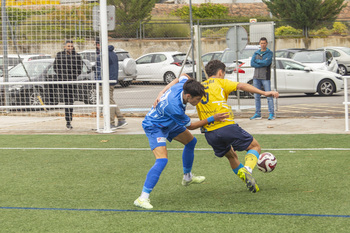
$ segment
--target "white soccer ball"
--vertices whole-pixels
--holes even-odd
[[[271,153],[269,152],[265,152],[261,154],[260,155],[258,161],[257,166],[259,170],[265,173],[270,172],[272,172],[275,168],[277,164],[277,160],[275,156]]]

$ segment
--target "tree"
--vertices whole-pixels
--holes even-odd
[[[270,11],[275,17],[288,21],[289,24],[295,28],[299,29],[303,29],[305,37],[308,37],[308,30],[315,29],[324,26],[319,22],[329,21],[333,22],[344,7],[348,4],[343,2],[346,0],[261,0],[266,4]]]
[[[141,21],[146,22],[151,19],[151,12],[154,6],[155,6],[156,0],[108,0],[107,3],[116,7],[116,35],[119,37],[135,37],[136,33]]]

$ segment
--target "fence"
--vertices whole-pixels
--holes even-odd
[[[1,60],[1,76],[0,108],[2,116],[22,118],[30,118],[34,121],[39,118],[46,118],[49,123],[57,125],[54,132],[69,129],[69,125],[73,126],[75,130],[99,130],[99,125],[104,125],[104,118],[99,118],[104,102],[99,106],[96,97],[99,89],[95,77],[95,72],[90,60],[81,59],[79,48],[89,48],[96,54],[94,42],[99,33],[93,30],[92,19],[92,5],[84,5],[61,7],[56,6],[44,7],[33,6],[29,7],[2,7],[2,40],[1,49],[2,53]],[[45,130],[44,124],[40,130],[36,124],[34,128],[22,129],[32,131]],[[47,54],[42,52],[50,50]]]
[[[79,5],[40,7],[35,6],[5,7],[1,8],[6,11],[8,17],[2,17],[1,50],[2,54],[0,58],[2,72],[0,98],[0,116],[30,119],[33,123],[37,119],[46,119],[46,124],[57,125],[53,133],[66,130],[65,113],[65,108],[73,108],[73,119],[72,123],[75,132],[97,130],[106,123],[104,115],[107,103],[96,97],[99,90],[95,77],[94,63],[96,58],[95,38],[105,36],[93,30],[92,11],[94,4],[83,4]],[[186,30],[187,36],[177,38],[189,38],[190,26],[185,23],[160,21],[146,24],[136,28],[129,29],[136,38],[143,38],[142,43],[148,44],[141,50],[137,40],[128,40],[134,37],[120,31],[117,38],[130,38],[126,40],[120,40],[116,42],[110,40],[117,48],[130,48],[131,44],[139,50],[136,57],[140,55],[139,59],[131,59],[131,54],[122,49],[115,50],[119,60],[119,82],[114,91],[114,99],[124,115],[131,116],[142,116],[148,112],[159,91],[163,89],[166,83],[178,76],[182,66],[182,62],[190,45],[189,39],[185,42],[178,40],[169,41],[159,40],[150,40],[156,38],[172,38],[172,36],[152,34],[148,27],[156,28],[160,25],[167,30],[179,25]],[[60,79],[53,66],[57,53],[64,51],[65,40],[72,40],[75,50],[83,57],[82,72],[73,83]],[[202,25],[198,24],[199,31],[197,41],[201,41],[194,60],[199,61],[205,51],[215,51],[205,42],[208,38],[212,41],[224,41],[228,29],[236,25],[244,27],[249,32],[249,24],[236,24]],[[233,93],[229,98],[229,105],[236,106],[236,111],[254,108],[254,102],[251,96],[246,96],[243,92],[239,97]],[[74,85],[72,98],[73,102],[65,102],[65,92],[63,88],[70,84]],[[183,72],[193,75],[193,64],[190,59],[184,66]],[[32,128],[22,129],[33,131],[46,131],[45,124],[41,125],[33,124]],[[237,74],[232,72],[226,76],[237,81]],[[195,113],[195,107],[188,106],[188,113]],[[256,41],[249,40],[249,45],[257,45]],[[254,36],[258,38],[267,35],[258,33]],[[275,47],[272,39],[269,43],[271,49]],[[243,81],[243,74],[239,73],[238,80]],[[246,72],[246,77],[251,70],[242,67]],[[102,51],[102,58],[106,57],[106,52]],[[196,67],[202,69],[198,61]],[[265,98],[262,107],[266,106]],[[12,65],[17,67],[9,70]],[[202,74],[197,69],[197,75]],[[108,34],[113,36],[115,31]],[[43,59],[48,56],[52,59]],[[252,51],[258,49],[254,46]],[[19,60],[23,63],[18,65]],[[138,73],[136,75],[136,64]]]

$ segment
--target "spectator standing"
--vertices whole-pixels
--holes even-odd
[[[260,50],[256,51],[253,55],[251,61],[251,66],[254,67],[253,86],[261,90],[262,90],[262,86],[266,92],[271,91],[271,66],[273,54],[271,50],[266,47],[268,43],[266,37],[261,37],[259,42]],[[255,102],[255,106],[256,110],[254,116],[249,119],[254,120],[262,119],[261,114],[261,95],[256,93],[254,94]],[[271,96],[267,98],[269,115],[268,120],[275,120],[274,110],[274,106],[273,97]]]
[[[117,84],[118,80],[119,65],[118,61],[118,57],[114,51],[114,46],[109,44],[108,49],[109,72],[109,80],[113,80],[117,81],[117,82],[109,84],[109,92],[110,104],[112,105],[116,105],[116,107],[111,107],[110,110],[110,119],[111,129],[116,129],[121,128],[127,125],[128,124],[122,114],[113,97],[115,86]],[[96,78],[97,80],[101,80],[101,59],[100,52],[101,50],[100,41],[98,37],[95,42],[97,56],[96,65]],[[116,124],[115,126],[115,119],[117,116],[118,122],[117,126]],[[102,86],[100,86],[100,93],[102,93]]]
[[[58,77],[58,80],[63,81],[76,81],[78,76],[82,73],[83,62],[81,56],[77,54],[73,45],[73,41],[67,40],[64,47],[64,51],[58,52],[55,59],[54,64],[54,70]],[[62,90],[64,97],[64,101],[65,105],[74,105],[74,97],[76,90],[76,84],[63,84],[59,86]],[[65,110],[65,114],[66,126],[69,130],[73,129],[71,123],[73,119],[73,108],[68,106]]]

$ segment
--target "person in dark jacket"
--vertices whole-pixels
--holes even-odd
[[[58,52],[55,59],[54,64],[54,70],[57,75],[58,81],[76,81],[78,76],[82,73],[83,62],[81,56],[77,54],[73,45],[73,41],[67,40],[64,47],[64,51]],[[62,84],[60,87],[63,93],[65,105],[74,105],[74,95],[76,91],[76,84]],[[67,129],[73,129],[71,124],[73,112],[73,107],[65,108],[65,115],[66,125]]]
[[[117,82],[113,83],[110,83],[109,89],[110,103],[112,105],[116,105],[116,107],[111,107],[110,110],[110,119],[111,129],[116,129],[121,128],[127,125],[128,124],[122,114],[113,97],[115,87],[118,81],[118,76],[119,68],[118,57],[114,51],[114,46],[109,44],[108,49],[109,72],[109,80],[113,80],[117,81]],[[101,61],[100,50],[101,50],[99,37],[97,38],[95,42],[97,56],[96,65],[96,80],[101,80]],[[118,124],[116,126],[115,123],[115,118],[119,119],[118,120]],[[100,86],[100,93],[102,93],[102,86]]]

